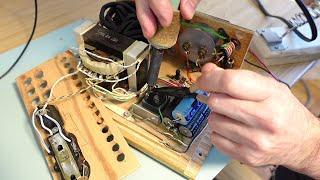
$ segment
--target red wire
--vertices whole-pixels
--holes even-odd
[[[280,81],[276,76],[275,74],[271,72],[271,71],[268,67],[264,62],[264,61],[257,56],[252,50],[249,50],[249,54],[250,52],[256,59],[256,61],[257,59],[259,63],[266,69],[270,76],[271,75],[275,80]]]

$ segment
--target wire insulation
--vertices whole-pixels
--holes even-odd
[[[10,67],[0,76],[0,80],[4,78],[6,75],[10,73],[13,68],[15,67],[22,57],[29,46],[32,39],[34,35],[36,28],[37,24],[38,12],[38,4],[37,0],[34,0],[34,5],[35,9],[34,16],[34,21],[32,31],[26,44],[18,57]]]

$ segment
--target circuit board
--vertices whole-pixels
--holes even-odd
[[[83,155],[90,167],[90,174],[89,179],[121,179],[134,171],[140,166],[125,140],[121,134],[116,124],[110,116],[110,114],[99,100],[88,91],[84,92],[67,100],[55,103],[54,105],[60,113],[64,122],[63,126],[66,132],[73,134],[76,138]],[[52,86],[55,81],[65,74],[75,71],[76,67],[76,62],[71,53],[66,52],[46,62],[18,77],[16,81],[22,98],[25,104],[28,113],[31,119],[32,113],[36,106],[45,101],[48,97]],[[55,96],[61,96],[77,90],[86,85],[80,73],[69,78],[60,84],[54,92]],[[45,151],[43,151],[50,171],[54,179],[63,179],[55,169],[55,159]],[[45,137],[45,133],[42,129],[40,132],[43,137]]]

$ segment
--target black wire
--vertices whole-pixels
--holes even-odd
[[[136,10],[135,7],[135,3],[132,1],[122,1],[120,2],[114,2],[108,3],[102,6],[100,12],[99,16],[100,24],[101,25],[106,28],[135,40],[139,40],[144,42],[148,42],[147,41],[143,35],[141,26],[137,18]]]
[[[311,38],[309,38],[302,34],[297,28],[293,30],[302,40],[309,42],[313,41],[316,39],[317,39],[318,34],[317,27],[310,13],[304,4],[301,0],[295,0],[296,2],[303,12],[307,20],[311,30],[312,34]],[[291,22],[282,17],[273,15],[268,12],[262,4],[260,0],[256,0],[257,3],[259,8],[265,16],[275,18],[281,21],[287,25],[289,29],[294,28],[294,27]]]
[[[260,66],[249,61],[245,59],[244,61],[249,64],[264,71],[269,74],[271,73],[266,69]]]
[[[244,59],[245,62],[257,68],[262,70],[271,75],[270,71],[258,65],[251,62],[246,59]],[[290,85],[283,81],[279,79],[276,81],[278,81],[286,85],[286,87],[287,85],[289,89],[291,89]]]
[[[31,41],[34,35],[37,24],[38,8],[37,0],[34,0],[34,4],[35,10],[34,14],[35,18],[34,16],[34,21],[32,31],[28,40],[25,46],[18,57],[14,62],[9,68],[8,70],[3,73],[0,77],[0,80],[6,76],[6,75],[10,73],[10,72],[16,65],[20,60],[21,58],[24,54],[27,48],[28,48]]]

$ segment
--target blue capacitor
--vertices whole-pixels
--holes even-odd
[[[180,102],[172,112],[172,115],[176,122],[182,125],[186,125],[189,124],[190,120],[192,120],[202,106],[204,104],[191,97],[188,97],[183,99]],[[196,93],[198,94],[207,95],[207,93],[203,91],[199,90]]]

